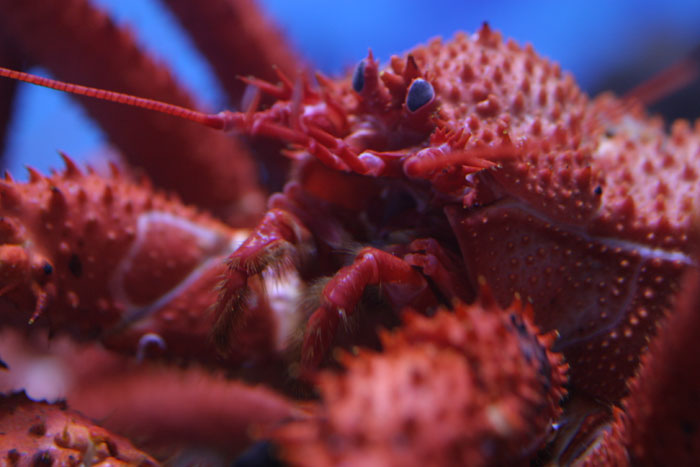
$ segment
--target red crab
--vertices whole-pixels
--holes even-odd
[[[430,329],[432,321],[409,317],[395,340],[386,337],[377,343],[374,325],[396,326],[396,316],[408,307],[431,317],[439,307],[450,307],[466,317],[463,302],[488,301],[476,283],[486,283],[503,309],[515,299],[531,304],[536,325],[559,336],[553,347],[563,352],[570,365],[572,400],[598,399],[604,403],[618,403],[660,318],[669,311],[683,271],[694,264],[691,217],[696,208],[699,134],[681,121],[669,135],[632,103],[606,96],[590,101],[558,67],[485,26],[471,38],[462,34],[447,42],[435,41],[396,58],[383,71],[370,54],[349,77],[336,81],[318,75],[318,86],[280,73],[278,85],[252,78],[244,81],[277,99],[266,109],[256,95],[245,112],[193,117],[253,136],[280,140],[290,145],[284,153],[296,162],[284,192],[269,198],[269,209],[251,235],[230,257],[215,312],[196,324],[215,318],[214,333],[219,349],[240,352],[251,326],[271,318],[258,277],[274,270],[296,270],[307,288],[309,314],[301,347],[302,375],[315,381],[314,368],[331,361],[333,345],[383,345],[386,357],[361,353],[356,360],[345,356],[346,375],[319,377],[324,403],[310,407],[308,420],[322,420],[321,425],[297,421],[270,432],[293,463],[314,463],[314,457],[295,457],[310,435],[346,406],[329,381],[362,379],[361,365],[387,365],[401,374],[401,366],[425,356],[424,368],[434,367],[436,382],[445,376],[437,368],[466,368],[454,358],[453,323],[440,327],[446,311],[435,314],[438,342],[412,347],[415,322]],[[209,242],[192,252],[180,245],[199,241],[200,227],[230,238],[233,232],[180,206],[130,182],[82,174],[68,161],[66,172],[45,178],[35,173],[28,185],[4,184],[3,324],[25,318],[83,339],[99,336],[104,343],[134,353],[136,341],[162,334],[169,348],[177,348],[182,339],[203,342],[200,334],[186,335],[179,320],[188,314],[200,316],[213,301],[211,287],[187,288],[187,277],[224,251],[223,242]],[[536,360],[535,370],[558,375],[558,384],[543,383],[542,393],[511,400],[517,411],[539,396],[554,408],[561,393],[559,359],[545,349],[534,351],[516,335],[534,336],[535,331],[515,318],[508,331],[490,331],[526,355],[550,355]],[[548,435],[554,409],[526,434],[514,429],[519,423],[489,421],[517,447],[509,460],[530,456]],[[147,309],[158,314],[175,302],[175,312],[147,332],[141,325],[150,315],[130,313],[131,295],[116,294],[112,277],[130,277]],[[134,383],[100,374],[106,385],[97,390],[157,387],[173,377],[142,370]],[[411,435],[411,422],[428,431],[432,419],[416,408],[436,395],[429,391],[427,399],[407,397],[407,409],[421,415],[387,436]],[[162,222],[163,241],[136,228],[155,208],[173,222]],[[147,391],[139,390],[119,413],[167,406],[156,398],[137,405]],[[307,417],[293,412],[285,400],[267,421]],[[358,448],[356,427],[336,433],[351,437],[338,461]],[[68,401],[89,414],[89,390]],[[138,256],[145,237],[144,262],[121,268],[121,258]],[[172,245],[176,265],[160,264],[159,251]],[[208,350],[200,360],[221,365],[240,363],[240,359],[217,360]],[[467,406],[483,410],[478,391],[466,394]],[[105,263],[85,259],[109,248]],[[453,425],[487,426],[477,417]],[[178,357],[194,357],[201,349],[191,352],[186,345]],[[222,200],[213,195],[203,205],[212,208]],[[369,439],[389,425],[370,429]],[[166,399],[184,399],[187,389]],[[481,451],[485,463],[499,460]],[[167,322],[178,328],[170,339]],[[448,457],[447,463],[476,457]],[[366,293],[369,286],[378,286],[378,294]],[[243,387],[242,394],[263,392]],[[438,404],[428,407],[441,417]],[[475,436],[477,447],[488,438]],[[443,357],[443,340],[451,344]],[[505,398],[519,391],[516,383]],[[477,369],[485,356],[471,363]],[[110,203],[121,207],[115,216]],[[226,206],[220,212],[235,216]]]
[[[222,126],[288,141],[295,150],[289,155],[299,159],[296,178],[269,202],[270,209],[250,238],[233,254],[216,313],[220,315],[216,337],[222,342],[244,312],[246,280],[267,268],[290,262],[302,268],[309,251],[316,251],[315,271],[328,266],[329,251],[340,250],[351,241],[365,243],[351,264],[339,270],[324,288],[320,301],[306,328],[302,360],[317,365],[331,345],[340,322],[355,310],[366,286],[381,284],[382,293],[396,311],[409,304],[427,310],[441,300],[471,300],[469,287],[482,275],[504,307],[517,295],[533,304],[537,324],[560,335],[557,345],[571,363],[575,390],[610,401],[618,401],[659,318],[669,308],[683,268],[694,263],[688,255],[691,221],[697,195],[699,137],[685,122],[678,122],[667,137],[659,121],[650,120],[635,105],[606,96],[590,101],[559,68],[484,27],[472,39],[460,34],[450,42],[435,41],[392,60],[388,69],[380,71],[371,53],[343,83],[320,79],[320,91],[285,83],[277,87],[250,80],[283,100],[258,113],[221,113]],[[455,260],[458,243],[464,263]]]

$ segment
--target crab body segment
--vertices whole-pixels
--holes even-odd
[[[371,242],[372,249],[359,250],[352,263],[337,271],[322,292],[318,307],[308,320],[302,358],[315,366],[331,346],[338,324],[354,311],[367,285],[380,285],[396,311],[409,304],[429,313],[437,304],[468,299],[480,276],[484,278],[503,307],[519,297],[533,305],[537,325],[560,334],[555,348],[563,350],[572,365],[572,386],[588,395],[610,401],[619,400],[659,319],[669,308],[683,271],[695,263],[688,254],[692,212],[696,209],[698,136],[686,123],[676,123],[670,135],[632,103],[605,96],[591,101],[558,66],[509,41],[486,25],[473,36],[459,35],[447,43],[437,40],[393,59],[383,71],[371,55],[359,64],[353,75],[338,83],[319,77],[320,89],[284,81],[277,86],[251,81],[281,100],[266,110],[224,114],[229,126],[250,134],[282,139],[292,145],[292,156],[300,160],[296,178],[281,197],[271,199],[271,210],[252,237],[229,260],[228,284],[217,311],[221,317],[217,334],[223,343],[240,306],[230,296],[244,290],[246,279],[283,258],[300,266],[305,260],[298,252],[346,248],[343,242]],[[329,177],[329,187],[307,175],[317,163],[346,175]],[[343,210],[347,208],[355,212],[351,227]],[[675,180],[681,191],[670,190],[669,180]]]

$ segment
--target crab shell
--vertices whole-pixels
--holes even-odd
[[[126,439],[112,434],[96,425],[83,416],[66,408],[65,404],[53,404],[31,401],[23,392],[0,396],[0,418],[3,428],[0,438],[0,457],[6,465],[59,465],[74,466],[83,465],[154,466],[158,465],[157,461],[148,455],[138,450]]]
[[[648,117],[636,104],[605,95],[591,101],[558,66],[538,56],[529,46],[522,48],[485,25],[473,36],[459,34],[448,43],[436,40],[393,59],[383,71],[370,54],[345,81],[333,82],[320,76],[320,91],[284,82],[277,86],[251,81],[282,99],[270,108],[253,114],[229,116],[231,126],[249,133],[286,140],[293,145],[292,156],[302,160],[314,158],[336,171],[360,173],[364,182],[355,182],[359,195],[349,201],[362,213],[381,200],[371,197],[397,180],[418,206],[416,215],[426,218],[444,212],[460,248],[472,287],[482,275],[503,307],[517,297],[533,305],[536,324],[546,331],[558,331],[557,350],[563,351],[572,368],[572,384],[584,393],[612,402],[620,399],[660,318],[669,309],[683,271],[696,262],[688,255],[692,213],[697,210],[700,166],[700,131],[683,121],[676,122],[667,135],[660,120]],[[308,192],[324,201],[348,208],[346,198],[320,183],[302,185]],[[374,179],[374,191],[364,188],[367,179]]]
[[[0,308],[3,325],[48,327],[52,333],[66,333],[79,340],[99,339],[109,348],[138,356],[159,355],[233,367],[274,359],[289,331],[278,326],[285,321],[292,327],[294,321],[278,320],[273,309],[285,311],[286,300],[294,301],[284,292],[276,295],[284,304],[273,305],[262,281],[254,281],[250,302],[258,318],[251,321],[237,351],[225,358],[218,355],[208,338],[214,319],[209,310],[217,296],[217,286],[225,268],[224,258],[239,246],[249,231],[231,228],[183,204],[174,198],[155,193],[147,183],[134,183],[115,170],[107,177],[83,172],[65,155],[66,170],[47,178],[32,170],[29,183],[16,183],[9,178],[0,182],[2,225],[0,274],[3,285]],[[287,287],[294,294],[297,286]]]

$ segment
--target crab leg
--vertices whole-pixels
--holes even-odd
[[[223,362],[208,339],[214,317],[207,310],[216,298],[215,287],[225,270],[225,259],[247,235],[248,231],[235,230],[174,200],[154,192],[145,184],[135,185],[115,172],[109,179],[83,172],[65,155],[66,170],[48,178],[31,169],[29,183],[17,183],[8,177],[0,183],[0,326],[28,327],[48,327],[52,332],[68,334],[80,340],[99,340],[111,348],[132,354],[149,354],[158,347],[159,353],[174,357],[184,357],[219,364]],[[258,320],[250,322],[240,348],[225,361],[229,364],[237,364],[272,351],[275,323],[260,283],[256,282],[252,288]]]
[[[630,382],[630,395],[622,402],[623,409],[615,408],[615,420],[607,432],[602,432],[599,441],[580,465],[693,465],[700,454],[700,433],[697,428],[700,412],[697,402],[700,380],[697,373],[699,359],[697,334],[700,330],[700,271],[691,268],[686,274],[682,282],[682,290],[677,299],[674,313],[669,315],[664,326],[650,343],[648,352],[643,356],[639,371]]]
[[[403,325],[391,332],[381,332],[383,352],[363,351],[342,354],[340,361],[345,368],[343,372],[322,371],[317,378],[321,399],[315,412],[305,420],[295,420],[274,431],[270,437],[279,446],[282,458],[293,464],[326,466],[337,465],[522,465],[550,435],[552,422],[560,415],[559,401],[565,392],[566,368],[561,355],[551,352],[552,335],[540,335],[531,323],[531,314],[518,303],[506,309],[497,306],[486,290],[482,290],[480,301],[471,307],[458,302],[452,312],[442,308],[430,318],[409,311],[402,316]]]
[[[60,79],[152,98],[189,108],[196,108],[195,101],[173,78],[167,69],[139,50],[131,34],[115,25],[104,13],[83,0],[14,2],[10,0],[0,0],[0,25],[26,56],[46,67]],[[136,166],[142,167],[157,185],[177,191],[185,201],[215,210],[224,217],[237,218],[236,222],[248,222],[258,216],[263,206],[253,162],[246,149],[235,140],[181,121],[148,112],[137,112],[125,106],[108,106],[92,99],[79,99],[90,115],[98,122],[127,159]],[[240,207],[252,210],[244,215],[230,208],[232,203],[244,200]],[[62,47],[55,47],[56,38],[61,38]]]
[[[76,385],[66,397],[70,405],[90,417],[101,420],[105,427],[117,433],[139,440],[154,453],[162,453],[168,456],[184,446],[198,446],[231,456],[245,448],[259,429],[266,426],[274,426],[285,420],[302,414],[292,401],[266,387],[249,385],[195,368],[183,370],[145,365],[140,368],[107,376],[87,384]]]
[[[250,292],[249,279],[269,267],[282,269],[301,262],[303,256],[313,248],[311,235],[304,225],[292,213],[279,209],[273,209],[267,212],[255,230],[228,259],[228,267],[220,287],[220,293],[215,310],[216,321],[214,329],[214,340],[220,349],[226,349],[229,345],[232,332],[240,331],[247,313],[247,299]]]
[[[367,247],[360,251],[352,265],[342,268],[323,289],[321,305],[309,318],[302,350],[302,361],[309,367],[318,366],[326,355],[332,344],[340,322],[346,319],[346,315],[354,312],[367,286],[372,285],[381,285],[383,294],[388,297],[393,309],[401,309],[408,304],[421,310],[436,303],[436,299],[423,276],[404,260],[384,251],[371,247]]]
[[[453,259],[451,255],[433,238],[415,239],[409,246],[410,253],[405,256],[404,260],[412,266],[420,267],[424,275],[431,278],[444,297],[450,299],[458,299],[466,303],[472,302],[475,295],[469,284],[464,281],[465,273],[458,265],[458,260]]]
[[[237,77],[242,74],[255,76],[267,80],[275,80],[274,66],[287,75],[293,76],[298,72],[299,60],[283,39],[282,35],[266,17],[256,2],[249,0],[210,0],[194,3],[187,0],[165,0],[164,2],[173,12],[185,28],[189,31],[198,47],[208,59],[232,102],[237,104],[243,95],[247,84]]]

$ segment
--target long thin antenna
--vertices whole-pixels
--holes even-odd
[[[222,130],[227,126],[225,120],[220,114],[208,114],[176,105],[163,102],[152,99],[137,97],[132,95],[64,82],[6,68],[0,66],[0,76],[73,94],[80,95],[146,109],[189,120],[212,128]]]

